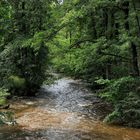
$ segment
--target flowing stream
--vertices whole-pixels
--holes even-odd
[[[101,101],[93,95],[93,93],[84,86],[80,81],[67,78],[61,78],[63,79],[56,80],[55,83],[49,86],[45,85],[42,87],[37,97],[33,98],[15,99],[13,104],[11,105],[10,109],[15,112],[15,118],[18,124],[17,126],[10,127],[6,126],[0,128],[0,140],[140,140],[140,130],[136,129],[114,126],[104,124],[99,120],[105,115],[109,108],[109,106],[101,103]]]

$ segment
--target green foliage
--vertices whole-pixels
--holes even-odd
[[[118,120],[122,117],[121,116],[120,112],[119,112],[115,110],[116,111],[114,111],[107,116],[106,117],[104,120],[105,123],[110,123],[121,122],[121,120]]]
[[[50,70],[46,72],[46,78],[43,83],[45,85],[50,85],[54,84],[55,81],[61,78],[61,75],[53,73],[50,73]]]
[[[140,84],[140,79],[138,78],[129,77],[125,77],[120,79],[112,81],[109,85],[103,92],[100,96],[113,104],[114,108],[114,111],[106,117],[104,121],[106,122],[115,123],[119,123],[135,127],[140,127],[140,120],[139,122],[140,112],[140,92],[139,88]]]
[[[40,40],[35,42],[34,37],[33,39],[29,39],[19,38],[21,40],[15,40],[12,45],[10,42],[6,48],[5,48],[1,54],[1,66],[0,64],[1,69],[0,74],[2,78],[1,84],[4,85],[8,85],[8,88],[10,88],[10,90],[14,91],[18,89],[21,91],[23,89],[22,94],[26,95],[29,89],[32,87],[32,90],[30,94],[32,94],[32,92],[35,92],[42,83],[44,78],[45,78],[46,65],[47,59],[47,47],[44,46],[43,43],[39,42]],[[18,91],[16,91],[17,93],[15,94],[18,94]],[[14,89],[15,87],[15,90],[11,90]]]
[[[10,6],[8,2],[4,0],[1,0],[0,3],[0,45],[4,43],[5,37],[7,37],[7,32],[10,33],[11,32],[11,28],[10,15],[11,17],[10,10],[11,12]],[[1,51],[1,47],[0,47],[0,51]]]
[[[124,77],[117,80],[113,80],[115,81],[110,82],[109,86],[106,88],[103,94],[101,94],[101,97],[106,98],[111,102],[115,104],[117,102],[123,99],[128,96],[130,92],[134,92],[135,94],[136,90],[136,89],[139,85],[139,80],[134,79],[136,78],[130,77]]]
[[[0,88],[0,106],[4,105],[5,103],[6,105],[6,98],[9,94],[10,95],[6,89],[2,88]]]
[[[6,21],[4,20],[10,19],[9,20],[8,24],[7,22],[5,23],[6,25],[2,27],[4,34],[2,34],[3,38],[0,38],[0,74],[1,79],[0,86],[3,86],[7,88],[12,94],[21,95],[33,95],[35,94],[45,78],[45,74],[47,61],[47,57],[48,51],[47,47],[44,42],[45,38],[45,34],[44,27],[44,23],[48,17],[46,15],[46,8],[48,7],[47,11],[48,10],[50,6],[50,2],[48,1],[40,1],[40,0],[35,2],[33,1],[19,1],[15,0],[17,1],[4,1],[0,2],[3,5],[0,5],[0,20]],[[1,15],[2,11],[6,11],[5,15]],[[7,26],[11,29],[6,29],[3,27]],[[48,15],[49,17],[49,13],[47,13]]]
[[[110,80],[101,78],[100,78],[94,82],[98,83],[96,84],[103,85],[109,85],[110,84]]]
[[[23,78],[21,78],[17,76],[11,75],[13,76],[8,77],[10,78],[8,79],[10,88],[16,88],[19,89],[17,88],[21,89],[19,88],[23,89],[25,86],[25,79]]]
[[[105,46],[109,43],[105,44],[106,40],[103,38],[98,39],[96,43],[92,44],[90,43],[86,43],[76,48],[72,48],[70,49],[65,46],[66,45],[70,46],[71,45],[67,42],[70,40],[63,38],[63,40],[59,38],[58,37],[57,43],[57,47],[54,43],[55,46],[50,48],[51,57],[53,57],[52,61],[54,68],[61,72],[63,72],[72,75],[82,78],[89,80],[87,81],[93,84],[96,79],[96,77],[106,77],[106,65],[110,65],[113,70],[112,73],[109,73],[109,78],[117,78],[122,76],[123,75],[127,75],[128,73],[128,67],[125,67],[118,65],[115,64],[119,59],[115,57],[106,55],[98,54],[98,50],[99,51]],[[112,45],[107,51],[106,49],[106,53],[111,53],[112,51],[116,51],[116,53],[122,53],[120,47],[119,49],[118,45]],[[126,55],[127,52],[123,52],[125,53],[121,55]],[[105,45],[103,46],[101,48],[101,45]],[[58,44],[60,45],[58,48]]]
[[[13,114],[12,112],[0,112],[0,126],[7,125],[15,125],[16,123],[14,119]]]

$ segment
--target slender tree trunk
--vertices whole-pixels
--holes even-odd
[[[140,23],[139,18],[137,14],[137,12],[136,5],[134,0],[132,0],[133,7],[135,12],[136,16],[135,16],[138,27],[138,34],[140,38]]]
[[[139,76],[139,72],[138,61],[137,49],[136,45],[132,42],[131,42],[132,56],[132,60],[133,66],[134,76]]]
[[[114,13],[112,9],[109,9],[108,12],[108,16],[107,29],[107,37],[108,39],[112,39],[113,38],[113,34],[114,22]]]
[[[21,16],[22,19],[21,32],[25,34],[26,34],[26,22],[24,21],[25,17],[25,2],[23,0],[22,5],[22,18]]]
[[[105,18],[106,24],[105,22],[106,28],[106,37],[109,41],[110,40],[114,37],[115,34],[113,33],[114,23],[115,25],[114,18],[114,11],[111,9],[107,9],[107,13]],[[108,61],[106,65],[106,78],[109,79],[111,78],[111,63],[113,62],[109,61]]]
[[[111,79],[111,75],[110,77],[111,73],[111,64],[107,64],[106,67],[106,79]]]
[[[115,30],[114,34],[117,38],[119,35],[119,23],[115,23]]]
[[[133,74],[135,76],[139,76],[139,71],[138,62],[138,58],[137,53],[138,55],[137,51],[137,47],[134,42],[130,41],[130,45],[132,56],[132,60]],[[130,32],[130,28],[128,18],[129,20],[129,2],[125,2],[123,3],[124,9],[123,9],[125,16],[125,26],[126,32],[127,30],[129,34]]]
[[[91,25],[92,29],[91,34],[93,39],[96,39],[97,37],[96,25],[95,18],[95,13],[93,11],[91,14]]]
[[[68,31],[66,31],[65,35],[66,33],[66,39],[68,39]]]
[[[70,45],[72,42],[72,32],[70,30],[69,34],[70,38]]]

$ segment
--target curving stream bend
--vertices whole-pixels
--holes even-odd
[[[19,126],[8,127],[4,127],[0,128],[0,140],[140,140],[140,130],[138,129],[127,128],[114,126],[110,126],[102,123],[100,120],[106,112],[108,108],[104,109],[104,104],[100,104],[100,107],[96,104],[100,103],[99,99],[93,96],[91,92],[86,88],[83,85],[80,81],[75,80],[67,78],[63,78],[58,80],[53,84],[49,86],[45,85],[42,88],[40,92],[36,98],[29,98],[31,99],[26,98],[18,100],[16,99],[10,109],[15,112],[16,116],[16,120]]]

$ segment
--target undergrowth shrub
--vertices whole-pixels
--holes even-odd
[[[15,40],[11,42],[6,45],[4,50],[0,53],[0,75],[1,79],[0,86],[5,86],[13,93],[11,94],[22,95],[30,96],[35,95],[35,94],[38,90],[43,82],[45,78],[45,74],[47,63],[47,57],[48,51],[47,47],[43,41],[42,39],[42,35],[38,33],[38,34],[33,35],[35,36],[31,38],[26,38],[22,36],[18,36]]]
[[[24,90],[26,85],[25,86],[26,82],[25,79],[18,76],[13,75],[9,77],[8,80],[8,88],[9,88],[11,93],[14,94],[18,94],[18,95],[23,93],[19,91],[23,91]],[[18,91],[18,93],[15,92]]]
[[[10,95],[7,90],[8,89],[0,88],[0,106],[4,105],[5,103],[6,105],[6,98],[9,94]]]
[[[110,80],[110,82],[108,82],[108,86],[101,92],[100,96],[109,102],[113,105],[114,111],[105,118],[104,121],[105,122],[119,124],[128,125],[126,126],[140,127],[140,78],[126,77],[124,77],[117,80]]]
[[[13,125],[17,124],[14,118],[14,116],[13,112],[12,112],[6,111],[8,112],[0,112],[0,126],[7,125]]]
[[[16,123],[15,119],[14,118],[14,114],[12,112],[8,111],[2,111],[1,109],[0,114],[0,126],[7,125],[15,125]],[[4,88],[0,88],[0,107],[2,110],[5,105],[6,107],[7,101],[7,96],[11,95],[10,94],[7,89]]]

